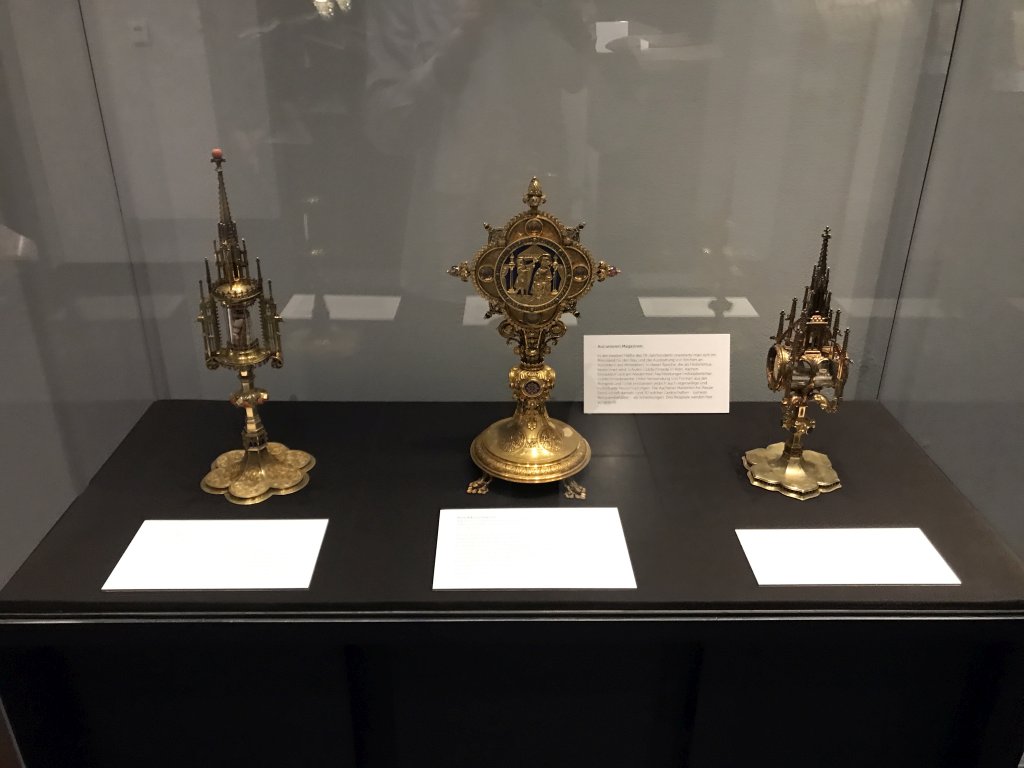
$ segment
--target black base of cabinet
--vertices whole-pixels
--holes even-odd
[[[198,489],[209,460],[237,435],[237,413],[225,403],[156,402],[0,594],[0,693],[28,768],[235,766],[481,767],[572,766],[731,768],[1016,768],[1024,741],[1024,568],[944,475],[879,403],[849,402],[814,435],[814,446],[828,451],[843,479],[842,490],[802,503],[750,486],[739,461],[743,451],[779,438],[777,403],[734,403],[729,415],[588,417],[574,404],[553,403],[552,413],[582,431],[594,448],[585,503],[565,500],[551,487],[501,485],[482,498],[463,493],[475,473],[466,452],[478,429],[510,410],[512,404],[270,403],[265,413],[273,436],[318,456],[309,488],[242,510]],[[432,591],[431,580],[439,508],[544,506],[618,506],[637,582],[637,590]],[[310,590],[285,591],[111,593],[100,587],[145,518],[223,519],[251,516],[330,519]],[[736,528],[919,526],[964,583],[956,587],[759,587],[738,545]]]
[[[845,767],[1015,768],[1024,742],[1024,666],[1018,644],[997,639],[978,645],[964,633],[936,642],[929,629],[906,636],[901,632],[829,631],[810,645],[752,623],[681,638],[675,633],[634,628],[629,638],[600,626],[559,632],[551,643],[494,627],[473,643],[414,629],[405,640],[385,640],[403,633],[387,626],[358,644],[346,644],[338,627],[274,627],[265,634],[250,628],[189,628],[185,644],[156,627],[81,629],[59,645],[8,648],[0,668],[9,714],[27,765],[114,768],[202,766],[323,766],[476,768],[480,766],[728,766]]]

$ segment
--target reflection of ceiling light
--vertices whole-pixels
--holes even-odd
[[[336,12],[340,10],[343,14],[350,11],[352,6],[352,0],[312,0],[314,6],[318,14],[321,18],[328,19],[333,18]]]
[[[721,309],[720,316],[724,318],[756,318],[760,316],[748,298],[733,296],[725,297],[703,296],[691,296],[685,297],[669,296],[649,297],[639,296],[638,300],[644,316],[648,318],[692,317],[703,318],[713,318],[719,315],[717,309]]]

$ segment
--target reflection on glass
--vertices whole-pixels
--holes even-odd
[[[401,299],[399,296],[364,296],[323,294],[322,298],[329,320],[350,320],[391,321],[395,320]],[[313,319],[318,297],[314,294],[295,294],[287,302],[281,315],[284,320],[309,320]]]
[[[1024,516],[1020,515],[1021,435],[1024,431],[1024,359],[1018,353],[1024,280],[1024,205],[1024,159],[1021,140],[1024,20],[1020,0],[992,0],[980,3],[963,3],[951,66],[900,298],[879,397],[975,505],[1006,535],[1019,554],[1024,553]]]
[[[595,251],[631,265],[616,291],[594,299],[595,333],[643,333],[650,327],[634,298],[708,297],[711,306],[678,307],[679,331],[705,332],[784,300],[808,257],[801,233],[825,220],[842,233],[840,293],[871,298],[897,295],[903,257],[901,220],[889,221],[900,195],[918,193],[944,72],[934,64],[947,54],[955,26],[942,0],[827,1],[752,3],[741,0],[585,0],[377,0],[353,4],[254,0],[233,4],[199,0],[170,4],[83,0],[83,14],[144,309],[151,309],[149,294],[181,294],[190,284],[180,265],[207,250],[201,221],[208,204],[200,169],[182,161],[217,143],[232,148],[245,227],[269,254],[291,265],[277,280],[281,293],[317,297],[301,311],[312,323],[286,330],[292,364],[281,382],[298,398],[347,398],[362,385],[325,362],[326,348],[350,350],[393,398],[491,398],[466,378],[447,380],[467,351],[433,343],[467,298],[444,275],[444,267],[476,250],[482,222],[497,220],[531,174],[563,202],[566,219],[591,221],[587,236]],[[181,307],[171,316],[153,319],[171,395],[219,397],[209,381],[183,372],[198,351],[175,331],[190,321]],[[338,335],[325,296],[402,296],[394,330],[370,324]],[[857,336],[848,395],[875,394],[890,320],[880,316],[877,331]],[[762,354],[759,332],[732,324],[734,368],[758,372]],[[423,382],[392,378],[395,356],[364,352],[431,349]],[[736,398],[765,398],[758,374],[735,381]],[[579,378],[563,374],[559,397],[578,398]],[[145,22],[148,40],[135,40],[125,18]],[[467,339],[477,357],[493,355],[482,340]],[[580,336],[564,341],[578,356]]]
[[[386,0],[370,5],[367,21],[367,124],[371,141],[384,155],[406,157],[412,170],[400,279],[403,290],[424,296],[443,295],[451,290],[443,278],[452,253],[472,250],[475,227],[501,210],[488,201],[519,198],[522,178],[534,175],[567,183],[570,136],[562,96],[580,91],[584,82],[584,58],[593,45],[580,2],[539,2],[526,5],[504,2],[443,2],[416,0]],[[560,198],[571,196],[573,190],[563,188]]]
[[[399,296],[370,296],[336,295],[326,294],[324,298],[329,316],[333,320],[376,320],[391,321],[395,320],[401,299]]]
[[[286,321],[295,320],[308,320],[313,318],[314,305],[316,297],[314,294],[293,294],[285,303],[283,308],[280,313],[282,319]]]
[[[4,501],[0,506],[0,586],[87,483],[147,407],[154,394],[154,384],[105,141],[80,16],[24,0],[0,4],[0,288],[0,327],[4,327],[4,359],[0,385],[0,421],[4,426],[0,449]],[[181,287],[174,283],[161,292],[180,297]]]
[[[900,317],[915,318],[940,318],[954,314],[943,308],[942,303],[939,299],[927,297],[904,297],[898,299],[869,297],[857,298],[838,298],[834,300],[838,308],[852,318],[892,318],[898,312]]]
[[[117,295],[101,294],[97,295],[75,297],[68,309],[73,317],[87,322],[120,320],[138,322],[139,316],[139,305],[137,297],[133,295]],[[157,319],[165,319],[173,316],[183,302],[183,296],[176,294],[153,294],[150,298],[150,316]],[[65,314],[62,309],[61,316]]]
[[[0,261],[34,261],[38,259],[38,250],[34,241],[0,223]]]
[[[649,318],[664,317],[692,317],[711,318],[715,317],[732,318],[755,318],[759,316],[747,297],[737,296],[719,297],[707,296],[685,297],[646,297],[642,296],[638,298],[644,316]]]

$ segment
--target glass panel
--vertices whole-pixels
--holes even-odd
[[[582,239],[595,255],[626,271],[581,302],[582,316],[549,359],[560,372],[555,399],[579,399],[583,333],[731,332],[734,399],[769,399],[762,363],[778,314],[809,279],[823,225],[833,228],[833,289],[851,324],[854,368],[847,396],[875,397],[956,16],[957,4],[935,0],[705,0],[701,2],[513,0],[82,0],[82,9],[110,147],[162,396],[222,398],[234,386],[228,374],[205,371],[194,316],[202,259],[212,253],[216,208],[209,148],[224,147],[232,207],[252,254],[261,256],[284,316],[284,370],[259,377],[275,399],[505,399],[505,370],[516,362],[469,286],[445,275],[446,267],[470,258],[485,242],[482,221],[500,225],[518,211],[531,174],[541,178],[551,212],[568,224],[588,220]]]
[[[1024,518],[1020,514],[1021,436],[1024,432],[1024,361],[1019,352],[1024,316],[1024,172],[1021,128],[1024,115],[1024,4],[1017,0],[965,4],[905,280],[881,393],[883,400],[971,500],[992,519],[1019,553],[1024,553]]]
[[[0,585],[6,580],[80,491],[141,414],[154,393],[128,255],[79,14],[57,13],[37,3],[20,0],[0,5],[0,299],[0,320],[4,345],[0,379],[0,462],[3,493],[0,509]]]

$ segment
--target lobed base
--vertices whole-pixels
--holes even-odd
[[[778,492],[791,498],[805,500],[841,488],[840,480],[827,455],[822,453],[805,449],[798,455],[787,454],[783,441],[766,447],[746,451],[742,460],[751,484],[764,489]]]
[[[208,493],[224,495],[229,502],[241,505],[249,505],[261,502],[274,495],[284,495],[297,492],[309,483],[308,473],[316,463],[314,457],[305,451],[289,449],[281,443],[269,442],[263,448],[251,450],[238,449],[224,453],[213,462],[211,470],[201,481],[201,488]]]

